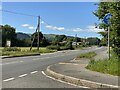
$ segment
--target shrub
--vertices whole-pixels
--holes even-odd
[[[76,57],[79,58],[89,58],[89,59],[97,55],[95,52],[91,52],[83,54],[82,54]]]
[[[60,50],[60,46],[52,45],[51,46],[47,46],[48,49],[56,50]]]
[[[72,42],[70,41],[66,43],[68,44],[65,45],[65,49],[68,49],[73,50]]]

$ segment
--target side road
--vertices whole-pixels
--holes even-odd
[[[118,88],[118,76],[108,75],[110,74],[105,74],[93,71],[91,71],[85,68],[88,64],[90,60],[88,59],[82,59],[78,60],[74,59],[75,60],[72,60],[68,62],[61,62],[57,64],[53,65],[47,67],[46,74],[57,79],[58,79],[71,83],[82,86],[84,86],[92,88],[110,88],[108,89],[113,90],[117,88]],[[101,52],[97,52],[97,56],[94,57],[95,60],[104,59],[102,58],[107,58],[107,51],[105,50]]]

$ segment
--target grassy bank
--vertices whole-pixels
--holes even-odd
[[[110,60],[105,59],[107,60],[101,60],[97,61],[91,60],[91,61],[86,68],[91,70],[94,71],[101,72],[102,73],[109,74],[113,75],[120,76],[120,69],[119,68],[120,62],[119,57],[118,59],[116,55],[113,55]]]
[[[95,52],[91,52],[83,54],[82,54],[76,57],[79,58],[89,58],[89,59],[97,55]]]
[[[26,55],[35,54],[48,53],[54,52],[57,50],[52,50],[45,48],[41,48],[41,46],[39,51],[37,51],[37,49],[38,48],[34,47],[33,48],[30,52],[30,47],[14,47],[12,48],[2,48],[1,51],[2,49],[1,55],[4,56],[17,56]]]

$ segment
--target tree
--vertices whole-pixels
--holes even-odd
[[[66,49],[68,49],[73,50],[72,41],[68,41],[66,45]]]
[[[53,45],[58,45],[60,41],[61,42],[63,42],[61,41],[66,40],[67,37],[64,35],[56,35],[53,41],[52,42]]]
[[[112,42],[112,44],[111,45],[115,53],[120,57],[120,3],[118,2],[100,2],[98,5],[98,10],[95,11],[94,14],[96,16],[101,20],[102,20],[102,22],[98,25],[100,25],[100,29],[101,28],[107,29],[108,26],[103,23],[103,17],[104,19],[105,14],[110,13],[112,14],[112,17],[110,21],[111,22],[110,29],[110,39]]]
[[[96,37],[97,38],[89,37],[91,38],[87,38],[87,42],[89,42],[89,45],[99,45],[100,41],[100,39]]]
[[[45,47],[49,45],[49,42],[48,41],[44,36],[40,43],[40,44],[41,47]]]
[[[15,28],[10,26],[11,25],[6,25],[2,26],[2,45],[3,47],[6,46],[6,41],[9,40],[11,41],[11,46],[16,46],[16,32],[15,34],[16,29]]]
[[[38,33],[36,32],[32,34],[32,36],[31,40],[35,39],[34,40],[33,45],[35,48],[37,46],[38,38]],[[43,37],[43,35],[40,31],[39,34],[39,41],[40,39],[39,46],[40,44],[40,43]]]

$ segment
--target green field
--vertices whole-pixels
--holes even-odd
[[[36,47],[33,47],[31,51],[30,52],[30,47],[19,47],[7,48],[2,47],[4,48],[2,48],[1,46],[0,50],[0,52],[1,50],[0,55],[5,56],[19,56],[24,55],[35,54],[48,53],[54,52],[57,50],[51,50],[46,48],[40,47],[39,51],[38,52]]]

